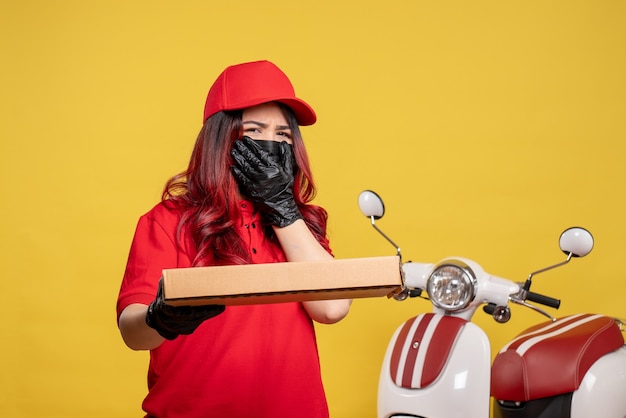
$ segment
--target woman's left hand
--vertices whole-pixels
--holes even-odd
[[[286,142],[280,142],[280,155],[278,161],[270,157],[268,153],[251,139],[245,136],[240,140],[235,141],[231,154],[235,162],[231,169],[243,193],[260,206],[263,217],[273,225],[282,228],[291,224],[302,217],[295,201],[293,193],[294,177],[294,161],[292,147]]]

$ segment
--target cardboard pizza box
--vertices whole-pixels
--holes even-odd
[[[402,285],[399,256],[394,256],[381,257],[342,259],[308,262],[289,262],[230,266],[196,267],[163,270],[164,299],[167,304],[175,306],[212,304],[241,305],[336,299],[367,298],[389,296],[400,289]]]

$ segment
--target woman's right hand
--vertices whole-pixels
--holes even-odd
[[[162,344],[165,338],[173,339],[182,334],[190,334],[205,320],[213,317],[224,311],[225,307],[221,305],[192,306],[176,307],[164,304],[161,283],[155,300],[149,306],[144,304],[136,303],[127,306],[120,315],[118,325],[123,339],[127,346],[134,350],[151,350]]]
[[[220,305],[180,306],[173,306],[165,303],[163,295],[163,280],[160,278],[157,294],[155,299],[149,306],[145,317],[145,321],[147,325],[155,330],[165,339],[172,340],[181,335],[188,335],[193,333],[201,323],[224,312],[226,306]]]

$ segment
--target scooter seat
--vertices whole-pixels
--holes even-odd
[[[491,394],[496,400],[519,401],[527,401],[570,392],[578,388],[585,374],[598,358],[621,347],[624,343],[624,339],[618,326],[613,319],[602,315],[578,314],[546,322],[530,328],[519,335],[499,352],[493,362],[491,376]]]

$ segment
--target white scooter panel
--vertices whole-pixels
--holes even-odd
[[[384,360],[379,383],[378,418],[406,416],[441,417],[449,418],[486,417],[489,412],[489,392],[490,348],[488,338],[478,326],[459,318],[428,313],[410,319],[397,329],[387,349]]]

